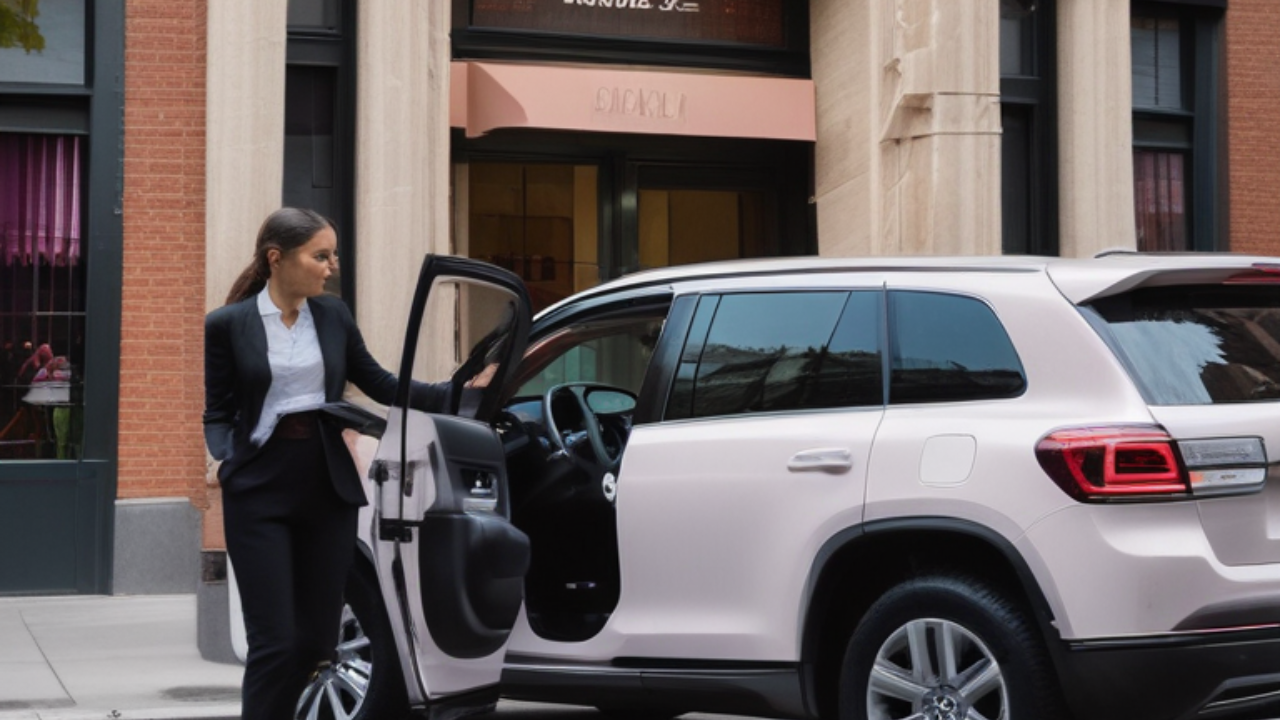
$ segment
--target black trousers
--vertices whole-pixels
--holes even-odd
[[[237,582],[247,632],[248,654],[242,690],[242,720],[285,720],[293,718],[298,699],[311,673],[320,663],[332,660],[338,636],[345,582],[355,547],[358,508],[341,500],[332,487],[318,430],[307,437],[286,437],[278,430],[254,459],[237,471],[236,492],[224,493],[224,517],[227,547]]]

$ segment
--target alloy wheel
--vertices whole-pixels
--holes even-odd
[[[867,717],[873,720],[1008,720],[1008,691],[1004,675],[993,654],[978,637],[961,625],[942,619],[919,619],[906,623],[887,638],[877,653],[867,687]]]
[[[317,670],[300,697],[295,716],[297,720],[351,720],[359,716],[369,690],[369,685],[373,669],[370,641],[350,606],[346,605],[343,609],[339,639],[336,651],[336,661]]]

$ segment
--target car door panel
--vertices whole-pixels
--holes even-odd
[[[380,473],[374,519],[380,580],[411,689],[422,686],[419,702],[493,683],[493,673],[501,668],[501,649],[519,608],[523,574],[528,558],[528,541],[498,515],[481,512],[451,512],[445,496],[466,497],[465,479],[473,472],[495,473],[493,495],[505,492],[502,447],[487,427],[476,422],[418,412],[391,409],[388,426],[374,463],[375,478]],[[406,473],[390,471],[399,456],[402,427],[408,428],[405,459]],[[459,439],[468,446],[463,454],[456,451]]]
[[[796,353],[767,350],[764,344],[740,343],[740,353],[717,343],[713,319],[727,307],[753,326],[765,321],[709,294],[694,309],[687,297],[677,298],[672,308],[685,308],[680,337],[664,337],[648,374],[645,385],[663,385],[644,395],[657,404],[653,420],[633,428],[622,456],[615,499],[622,581],[618,605],[601,632],[587,642],[570,647],[539,640],[521,624],[512,647],[526,653],[602,661],[617,657],[793,661],[799,658],[797,631],[810,560],[829,537],[859,522],[872,441],[883,413],[879,358],[865,353],[858,356],[870,388],[847,408],[797,409],[662,421],[663,412],[694,413],[692,404],[667,401],[666,388],[691,387],[706,348],[711,346],[716,368],[768,366],[767,376],[797,379],[811,359],[853,366],[833,343],[844,327],[845,311],[826,314],[832,323],[816,342],[822,351],[795,342]],[[839,286],[821,291],[823,307],[851,308],[857,294],[858,316],[865,318],[864,342],[878,349],[882,342],[882,290],[874,277],[856,293]],[[708,386],[707,393],[719,407],[734,393],[730,381]],[[814,319],[798,314],[773,319],[784,335],[801,318],[810,323]],[[786,288],[767,288],[759,293],[786,293]],[[831,390],[819,382],[817,396]]]
[[[411,706],[423,707],[496,686],[501,671],[503,650],[519,610],[529,551],[527,538],[510,524],[505,459],[501,442],[492,428],[478,419],[495,406],[499,389],[523,350],[528,330],[528,301],[518,277],[494,267],[461,259],[427,257],[411,312],[397,395],[369,472],[375,487],[370,533],[379,582],[396,640]],[[431,325],[443,318],[460,318],[453,363],[464,359],[452,378],[450,407],[423,407],[419,398],[443,396],[437,391],[423,393],[431,368],[452,364]],[[496,693],[477,701],[477,709],[491,703]]]
[[[817,412],[782,416],[688,421],[641,427],[632,434],[619,476],[617,506],[623,578],[623,595],[611,624],[626,639],[619,651],[623,656],[776,661],[798,660],[797,628],[809,562],[823,542],[840,529],[859,523],[870,445],[883,411],[876,408],[859,411]],[[787,466],[792,456],[818,446],[847,449],[852,467],[845,471],[792,473]]]

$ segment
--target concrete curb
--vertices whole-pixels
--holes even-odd
[[[82,708],[39,709],[35,708],[15,711],[0,711],[0,720],[240,720],[240,703],[227,704],[207,705],[197,707],[187,706],[125,710],[93,710]]]

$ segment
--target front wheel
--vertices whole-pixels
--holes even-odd
[[[840,720],[904,720],[910,717],[933,720],[1055,720],[1065,717],[1060,692],[1038,632],[1019,603],[973,578],[925,575],[894,586],[872,605],[853,634],[845,653],[840,685]]]
[[[344,592],[345,602],[334,662],[315,673],[300,697],[296,713],[297,720],[376,720],[407,717],[408,705],[398,655],[373,570],[357,562],[350,572]]]

